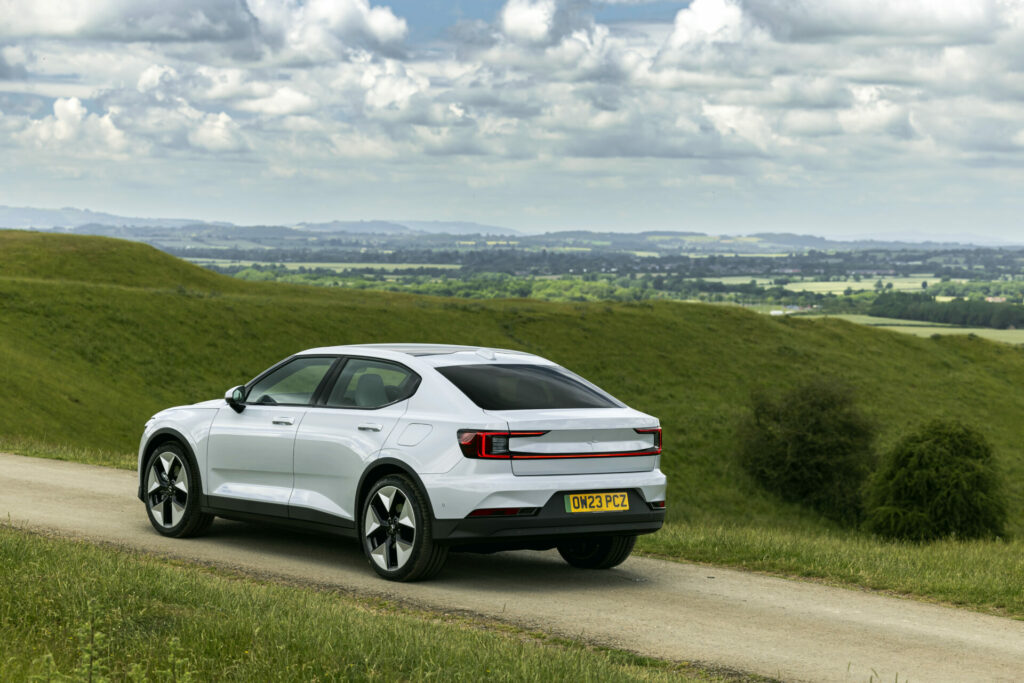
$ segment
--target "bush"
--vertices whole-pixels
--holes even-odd
[[[1006,509],[991,447],[980,433],[959,423],[936,420],[925,425],[915,433],[904,438],[887,454],[879,470],[872,478],[868,499],[867,530],[885,537],[917,541],[928,541],[947,537],[964,538],[988,538],[1004,535]]]
[[[753,397],[751,414],[741,424],[739,432],[739,456],[742,467],[768,490],[786,500],[806,504],[832,520],[847,524],[856,524],[863,514],[862,489],[874,463],[872,424],[855,408],[852,387],[836,379],[818,378],[803,384],[773,400],[762,393]]]

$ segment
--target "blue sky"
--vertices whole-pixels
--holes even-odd
[[[567,229],[621,230],[672,229],[738,234],[772,230],[845,237],[892,237],[1020,242],[1024,190],[1024,0],[695,0],[687,2],[552,0],[100,0],[0,0],[0,137],[0,205],[73,206],[130,215],[185,216],[250,224],[372,219],[468,220],[532,231]]]

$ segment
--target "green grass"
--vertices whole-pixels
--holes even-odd
[[[394,680],[624,681],[720,680],[698,667],[648,659],[628,653],[590,647],[580,643],[549,638],[483,621],[400,608],[379,600],[359,599],[341,593],[253,580],[242,576],[63,539],[47,538],[0,525],[0,680],[143,681],[255,681]]]
[[[544,355],[584,375],[634,407],[660,417],[665,431],[664,469],[670,480],[667,529],[643,540],[643,550],[681,558],[746,565],[736,557],[759,557],[759,569],[799,574],[800,563],[828,553],[829,543],[837,542],[858,566],[870,566],[878,553],[863,535],[838,530],[813,514],[763,494],[734,464],[734,429],[753,389],[783,390],[813,375],[838,376],[856,387],[861,407],[878,424],[882,449],[927,418],[954,417],[980,430],[992,442],[1007,483],[1011,534],[1024,534],[1024,444],[1019,435],[1024,406],[1024,361],[1023,349],[968,336],[916,337],[829,318],[814,320],[760,315],[736,307],[664,302],[638,304],[562,303],[516,300],[452,300],[401,294],[243,282],[205,271],[144,246],[110,239],[0,231],[0,371],[7,401],[0,415],[0,448],[132,468],[144,420],[163,407],[215,397],[297,350],[322,345],[382,341],[444,342],[516,348]],[[883,564],[870,585],[933,596],[935,584]],[[936,555],[929,546],[903,548],[938,575],[958,572],[957,543]],[[837,560],[815,564],[813,570],[839,581],[860,581]],[[785,545],[762,545],[759,536],[802,538],[807,552],[794,556]],[[962,545],[964,556],[1005,553],[1005,543]],[[1019,578],[1002,582],[1005,596],[1019,590]],[[964,574],[959,591],[972,596],[972,576]],[[1018,602],[1006,598],[1007,611],[1023,615]],[[971,603],[983,608],[994,602],[971,598]]]
[[[670,525],[653,537],[641,537],[638,548],[655,557],[679,558],[803,578],[820,579],[835,585],[858,586],[927,598],[951,604],[1024,619],[1024,541],[942,541],[924,545],[884,541],[847,531],[812,528],[768,528],[763,524],[724,526],[686,522]]]

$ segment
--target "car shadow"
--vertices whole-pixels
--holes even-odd
[[[507,551],[485,554],[452,551],[441,574],[424,584],[436,589],[456,589],[470,587],[475,590],[499,593],[527,591],[533,593],[552,591],[564,594],[614,586],[619,588],[650,583],[649,577],[631,566],[631,561],[610,570],[583,570],[572,567],[563,561],[555,550],[545,551]],[[360,573],[369,578],[376,578],[373,571],[368,565],[357,539],[295,529],[271,524],[238,522],[218,519],[206,535],[194,541],[240,551],[278,557],[292,564],[299,563],[316,568],[320,579],[328,578],[333,570],[342,569]],[[347,584],[343,576],[338,576],[338,584]],[[381,580],[381,588],[385,590],[390,584]],[[276,573],[272,567],[268,567],[269,573]]]

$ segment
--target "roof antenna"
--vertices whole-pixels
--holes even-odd
[[[483,358],[487,360],[495,360],[496,356],[493,350],[488,348],[478,348],[475,353]]]

